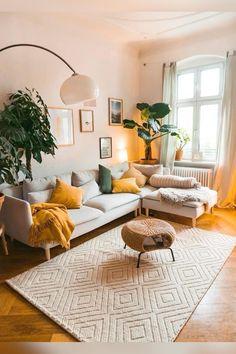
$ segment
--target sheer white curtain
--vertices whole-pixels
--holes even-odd
[[[175,118],[174,111],[176,91],[176,63],[174,62],[169,65],[165,64],[163,66],[163,102],[168,103],[172,109],[168,116],[162,119],[162,124],[175,124]],[[174,165],[176,146],[176,138],[169,135],[161,137],[161,148],[160,161],[163,165],[172,169]]]
[[[224,93],[222,105],[222,115],[219,130],[217,161],[215,174],[214,187],[218,192],[218,206],[221,207],[236,208],[236,51],[232,55],[228,55],[226,60]]]

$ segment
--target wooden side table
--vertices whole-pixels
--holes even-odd
[[[3,247],[5,255],[8,255],[8,251],[7,244],[5,237],[5,229],[4,224],[0,224],[0,237],[2,241],[3,245]]]

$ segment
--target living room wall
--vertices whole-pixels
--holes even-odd
[[[184,39],[172,41],[164,41],[158,45],[154,42],[150,45],[143,49],[140,55],[140,80],[141,84],[140,89],[140,100],[145,102],[154,103],[162,100],[162,69],[163,63],[169,63],[173,61],[178,61],[195,56],[204,55],[216,55],[225,57],[227,51],[235,50],[236,36],[236,23],[233,27],[225,28],[219,28],[217,31],[205,32],[200,35],[192,36]],[[158,141],[154,147],[154,157],[158,157],[159,149]]]
[[[120,160],[120,151],[127,149],[129,159],[132,160],[138,157],[136,132],[126,130],[119,126],[108,126],[108,97],[124,98],[124,117],[131,117],[135,112],[135,104],[138,100],[139,90],[139,66],[137,50],[126,45],[118,38],[113,38],[111,34],[99,28],[94,24],[88,23],[73,15],[27,14],[0,14],[1,29],[0,34],[0,43],[2,47],[15,43],[32,43],[44,46],[56,52],[69,62],[79,73],[91,76],[97,81],[100,91],[99,97],[96,101],[96,107],[90,107],[94,109],[95,125],[95,133],[81,133],[79,126],[79,109],[84,107],[83,104],[75,105],[67,108],[73,108],[74,133],[75,145],[58,148],[55,158],[49,156],[45,156],[41,165],[33,162],[33,173],[34,177],[66,172],[75,169],[95,168],[98,163],[110,164]],[[55,57],[50,54],[34,48],[15,48],[1,53],[0,58],[1,75],[0,80],[0,105],[5,102],[9,93],[26,87],[38,90],[48,106],[53,107],[65,107],[59,98],[60,85],[70,74],[68,68]],[[99,152],[99,137],[109,137],[113,137],[113,158],[100,161]]]

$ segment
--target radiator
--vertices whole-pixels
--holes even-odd
[[[213,173],[212,169],[203,168],[199,168],[179,167],[174,167],[173,171],[172,172],[174,175],[184,177],[195,177],[198,182],[200,182],[202,186],[212,187],[212,179]]]

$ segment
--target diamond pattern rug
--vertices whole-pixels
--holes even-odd
[[[7,281],[8,284],[49,317],[79,340],[89,342],[169,342],[174,340],[214,280],[236,243],[236,238],[216,233],[172,223],[177,233],[177,238],[173,246],[176,262],[173,262],[169,250],[156,251],[144,254],[141,259],[140,268],[136,268],[137,257],[138,253],[128,248],[123,249],[123,242],[120,235],[122,225],[113,229],[42,264]]]

